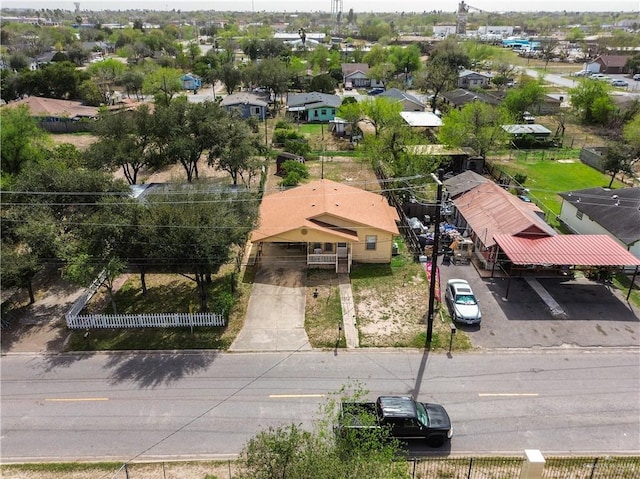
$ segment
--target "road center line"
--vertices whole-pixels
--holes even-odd
[[[479,393],[478,396],[481,397],[537,397],[540,395],[537,393]]]
[[[98,397],[94,398],[46,398],[45,401],[48,402],[71,402],[92,401],[106,401],[110,400],[107,398],[103,398]]]
[[[268,396],[270,397],[268,398],[320,398],[326,396],[323,394],[273,394]]]

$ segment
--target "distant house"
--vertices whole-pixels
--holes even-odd
[[[599,73],[610,74],[620,74],[627,73],[626,63],[629,57],[626,55],[600,55],[591,63],[599,65]]]
[[[470,88],[473,89],[485,87],[489,86],[492,76],[488,74],[479,73],[471,70],[464,69],[459,72],[458,76],[457,87],[466,89]]]
[[[292,94],[288,96],[287,105],[287,111],[300,121],[317,122],[329,122],[335,118],[337,108],[341,105],[342,99],[336,95],[327,94],[318,92],[312,92],[310,93]]]
[[[403,108],[401,109],[404,111],[421,112],[425,111],[426,105],[418,98],[410,94],[396,88],[391,88],[382,93],[377,96],[385,98],[393,102],[398,101],[402,103]]]
[[[239,113],[242,118],[256,117],[260,120],[264,120],[267,113],[268,103],[264,97],[248,92],[240,92],[225,97],[219,104],[228,111],[235,111]]]
[[[382,87],[384,82],[370,78],[368,74],[369,70],[369,66],[364,63],[343,63],[342,68],[343,80],[345,84],[349,81],[354,88],[361,88]]]
[[[511,141],[518,146],[526,147],[548,143],[552,141],[551,131],[543,126],[535,123],[533,124],[522,124],[502,125],[502,129],[508,133],[511,137]]]
[[[562,193],[560,195],[563,200],[559,217],[560,221],[571,231],[578,234],[606,234],[613,238],[622,246],[640,260],[640,187],[634,187],[615,189],[597,187]]]
[[[50,132],[60,133],[80,131],[90,131],[92,128],[92,121],[98,117],[99,112],[97,107],[85,106],[81,102],[32,96],[8,103],[1,108],[16,108],[23,105],[27,106],[31,114],[39,123],[40,127]]]
[[[180,81],[184,90],[190,90],[197,91],[201,87],[202,83],[201,78],[191,73],[187,73],[181,77]]]
[[[468,103],[475,101],[483,102],[497,107],[501,102],[501,100],[491,95],[480,92],[473,92],[460,88],[443,93],[442,95],[443,101],[447,104],[454,108],[460,109]]]

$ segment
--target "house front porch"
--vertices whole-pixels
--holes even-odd
[[[293,264],[305,264],[309,266],[335,268],[336,273],[349,273],[352,265],[351,245],[347,243],[313,243],[283,242],[279,243],[261,242],[252,244],[248,255],[247,264],[251,265],[258,264],[272,265],[280,263],[284,265]]]

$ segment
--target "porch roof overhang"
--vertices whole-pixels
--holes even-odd
[[[286,238],[298,234],[302,237],[304,242],[316,242],[318,238],[314,238],[314,234],[322,234],[326,237],[327,235],[335,237],[335,241],[358,242],[358,236],[357,232],[344,228],[336,227],[322,222],[311,220],[306,220],[303,225],[287,231],[279,231],[272,236],[260,235],[254,234],[251,239],[254,242],[279,242],[286,241]],[[306,233],[302,232],[306,229]]]
[[[504,234],[496,234],[493,238],[512,263],[519,265],[566,265],[599,267],[614,266],[640,266],[640,260],[624,248],[608,235],[559,235],[535,238],[515,236]]]

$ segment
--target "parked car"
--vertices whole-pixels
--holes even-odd
[[[624,80],[619,79],[615,79],[611,81],[611,85],[613,86],[620,87],[628,87],[628,82]]]
[[[640,73],[636,74],[633,75],[633,80],[638,81],[640,81]]]
[[[385,90],[385,89],[380,87],[376,87],[369,90],[367,91],[368,95],[373,96],[383,93]]]
[[[347,90],[351,90],[353,89],[353,85],[352,82],[348,81],[346,81],[344,85],[344,89]]]
[[[453,432],[450,418],[444,407],[438,404],[419,402],[409,396],[381,396],[374,402],[342,402],[339,423],[335,430],[337,434],[346,435],[350,432],[354,434],[363,434],[364,441],[372,431],[386,427],[391,437],[402,439],[424,439],[430,447],[439,448],[452,438]]]
[[[591,75],[591,72],[587,70],[579,70],[581,71],[571,73],[571,76],[580,77],[586,77]]]
[[[608,81],[608,82],[612,81],[611,77],[608,76],[603,74],[593,74],[590,78],[600,81]]]
[[[451,279],[447,282],[445,294],[445,299],[453,321],[468,324],[481,324],[481,312],[476,298],[468,282],[462,279]]]

